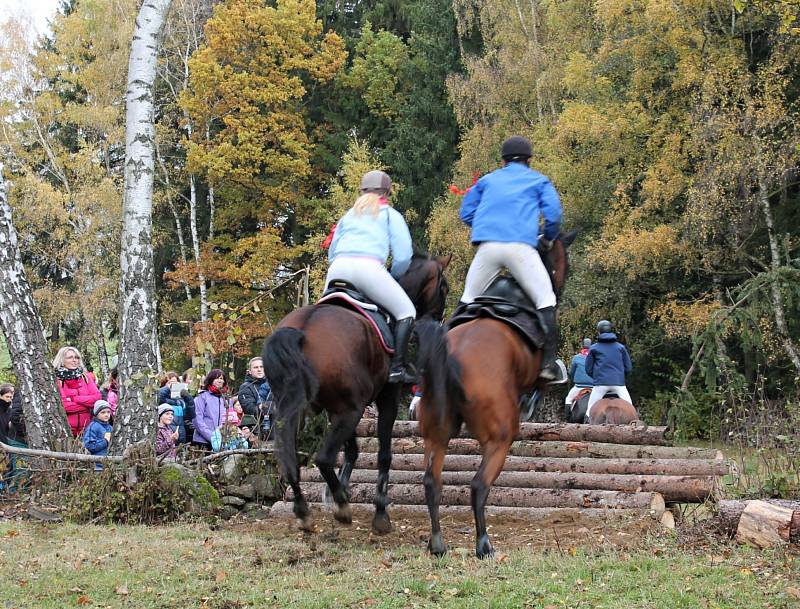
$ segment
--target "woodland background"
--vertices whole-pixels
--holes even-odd
[[[498,165],[497,150],[505,136],[522,133],[534,142],[533,166],[552,178],[565,206],[565,228],[580,228],[561,310],[562,356],[568,359],[600,318],[612,319],[635,360],[629,387],[649,423],[672,422],[683,435],[718,439],[780,422],[791,431],[800,420],[796,383],[800,376],[799,103],[800,90],[799,0],[222,0],[174,0],[160,54],[156,117],[158,144],[154,226],[162,368],[224,366],[238,375],[277,321],[308,294],[317,296],[327,263],[320,242],[354,197],[360,174],[376,167],[387,169],[400,189],[394,197],[420,247],[455,257],[448,271],[454,305],[473,252],[457,214],[460,199],[447,185],[463,188]],[[24,22],[6,21],[0,40],[0,140],[16,227],[52,350],[69,343],[92,353],[96,370],[103,373],[119,327],[119,255],[123,176],[126,67],[138,0],[65,0],[49,37],[31,42]]]

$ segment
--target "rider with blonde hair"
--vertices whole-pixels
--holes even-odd
[[[415,380],[406,370],[408,343],[413,329],[416,312],[413,303],[396,280],[408,270],[413,253],[412,241],[409,230],[402,215],[392,208],[389,198],[392,184],[389,176],[382,171],[370,171],[362,177],[359,196],[352,207],[337,224],[329,252],[330,265],[326,279],[326,289],[333,280],[348,281],[367,297],[385,308],[395,319],[395,351],[389,374],[389,382],[411,383]],[[387,271],[385,265],[391,251],[392,258],[391,272]]]

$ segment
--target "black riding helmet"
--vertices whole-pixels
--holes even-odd
[[[597,332],[600,334],[605,333],[609,333],[613,331],[613,326],[611,322],[607,320],[602,320],[597,323]]]
[[[504,141],[501,148],[501,158],[506,161],[523,160],[529,159],[532,155],[532,147],[531,143],[527,138],[520,136],[512,136]]]

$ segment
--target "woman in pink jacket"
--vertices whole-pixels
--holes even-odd
[[[53,362],[58,386],[62,401],[73,436],[77,437],[90,422],[92,417],[94,403],[102,398],[101,394],[91,376],[86,374],[82,364],[82,356],[76,348],[68,346],[60,348]]]

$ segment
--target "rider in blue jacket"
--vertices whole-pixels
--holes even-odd
[[[569,413],[572,404],[582,389],[591,388],[594,384],[592,377],[586,371],[585,366],[585,362],[592,344],[591,338],[584,338],[581,351],[572,358],[569,370],[569,376],[574,384],[568,393],[565,399],[565,406],[570,409],[566,411]]]
[[[610,392],[617,394],[620,398],[632,404],[630,395],[625,385],[625,378],[632,370],[632,363],[626,347],[619,342],[610,321],[602,320],[597,325],[598,341],[592,345],[586,358],[585,367],[586,371],[592,378],[594,383],[587,410],[586,417],[588,418],[593,405]]]
[[[329,252],[330,264],[326,280],[326,287],[333,280],[343,280],[352,284],[366,296],[386,309],[395,319],[395,352],[392,360],[388,379],[390,383],[413,383],[416,379],[406,369],[408,343],[413,330],[416,312],[412,301],[397,281],[409,268],[413,253],[411,236],[403,216],[392,207],[389,200],[392,185],[390,177],[382,171],[370,171],[362,177],[359,196],[352,207],[337,224]],[[390,251],[392,256],[391,273],[385,267]]]
[[[486,290],[503,268],[507,268],[538,310],[546,328],[546,336],[540,377],[548,381],[565,380],[563,370],[555,363],[558,340],[556,324],[556,298],[550,277],[543,263],[537,248],[548,250],[559,234],[562,215],[560,200],[554,187],[547,177],[529,167],[532,150],[531,142],[522,136],[513,136],[504,142],[501,149],[502,167],[480,178],[464,197],[460,212],[461,220],[472,228],[471,242],[479,247],[468,270],[461,302],[471,303]],[[543,216],[545,225],[540,230],[540,221]]]

